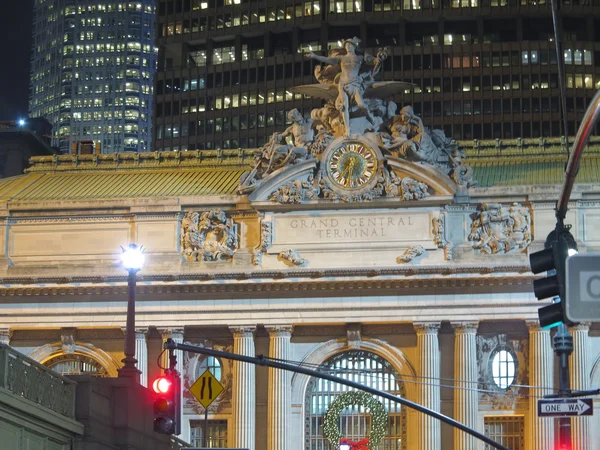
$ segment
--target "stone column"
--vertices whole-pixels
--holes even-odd
[[[8,328],[0,328],[0,343],[7,345],[10,345],[10,340],[12,336],[13,332],[12,329]]]
[[[180,400],[180,416],[182,419],[181,428],[182,432],[181,436],[185,441],[189,442],[189,431],[186,434],[185,430],[189,430],[189,421],[185,425],[183,422],[183,388],[184,384],[183,363],[183,352],[176,349],[175,354],[177,358],[176,369],[180,373],[182,389]],[[159,328],[158,330],[162,338],[163,348],[164,350],[164,343],[170,338],[177,343],[183,343],[184,335],[184,328]],[[169,351],[165,351],[161,357],[161,366],[165,368],[169,368]]]
[[[288,418],[291,410],[291,385],[290,372],[279,369],[269,368],[268,373],[268,384],[269,388],[268,399],[268,413],[267,424],[268,428],[267,445],[267,450],[286,450],[291,446],[288,442],[288,430],[289,422]],[[269,357],[278,359],[289,360],[291,356],[291,338],[292,326],[265,326],[269,334]]]
[[[454,398],[454,419],[474,429],[480,430],[478,422],[478,394],[476,390],[478,378],[476,344],[477,322],[451,322],[455,331],[454,362],[455,393]],[[477,450],[481,448],[480,441],[458,429],[454,429],[454,450]]]
[[[147,327],[143,328],[136,328],[135,333],[136,340],[135,341],[136,346],[135,349],[135,357],[137,361],[137,369],[141,372],[140,377],[140,384],[146,387],[148,386],[148,353],[146,337],[147,337],[148,329]]]
[[[250,450],[255,450],[255,427],[256,423],[255,418],[256,414],[255,385],[255,365],[234,360],[233,367],[232,407],[233,425],[230,429],[233,429],[232,440],[231,444],[235,448],[247,448]],[[245,327],[230,327],[234,338],[234,347],[233,352],[238,354],[255,357],[254,334],[256,329],[255,325]]]
[[[440,322],[422,322],[414,324],[417,335],[417,345],[420,364],[419,377],[419,399],[418,403],[426,407],[434,410],[440,412],[440,354],[438,337],[438,333],[440,326]],[[419,443],[418,448],[421,450],[441,450],[441,432],[440,421],[424,414],[419,414]]]
[[[588,334],[590,325],[589,323],[582,323],[570,328],[570,331],[573,337],[573,352],[570,358],[570,368],[571,390],[585,390],[590,389],[590,374],[588,362],[589,348],[589,338]],[[582,416],[571,418],[571,427],[572,445],[574,449],[581,450],[592,450],[591,441],[591,429],[589,416]]]
[[[537,320],[526,321],[529,332],[529,385],[537,387],[529,389],[529,430],[530,448],[537,450],[554,450],[554,418],[538,417],[538,413],[537,400],[544,395],[552,392],[553,388],[554,359],[551,341],[550,331],[542,329]]]

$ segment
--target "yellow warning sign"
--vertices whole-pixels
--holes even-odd
[[[219,382],[209,370],[206,370],[194,383],[189,389],[189,390],[198,400],[206,409],[213,402],[224,389],[223,385]]]

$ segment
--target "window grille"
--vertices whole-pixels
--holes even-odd
[[[492,377],[495,384],[501,389],[508,389],[514,382],[516,374],[516,364],[515,359],[511,352],[504,349],[497,351],[492,358]]]
[[[524,450],[524,416],[486,416],[484,419],[484,434],[499,443],[513,450]],[[486,444],[485,450],[492,450],[492,447]]]
[[[206,370],[210,370],[210,371],[219,382],[221,380],[222,372],[222,367],[221,363],[219,359],[212,356],[207,356],[198,363],[196,370],[195,379],[199,378]]]
[[[76,375],[87,374],[99,377],[107,377],[108,375],[105,368],[92,358],[77,354],[70,354],[66,355],[61,355],[54,358],[44,364],[47,367],[62,375]]]
[[[227,420],[209,420],[207,427],[207,439],[206,448],[227,448]],[[204,426],[204,421],[193,421],[191,424],[191,447],[204,448],[203,438]]]
[[[374,353],[357,350],[353,350],[336,355],[324,363],[320,370],[333,375],[400,396],[404,396],[404,387],[397,372],[389,362]],[[333,450],[326,438],[323,431],[324,417],[328,407],[336,397],[352,389],[327,380],[312,378],[308,385],[305,408],[305,450]],[[400,404],[384,399],[378,398],[388,413],[388,431],[384,439],[378,448],[371,450],[406,450],[406,411]],[[356,405],[343,411],[340,416],[340,429],[343,436],[353,440],[358,440],[368,436],[371,425],[371,415],[361,407]]]

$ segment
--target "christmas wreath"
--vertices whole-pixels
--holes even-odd
[[[324,432],[327,439],[333,448],[338,448],[343,438],[346,444],[356,448],[376,448],[385,436],[387,429],[387,413],[382,403],[366,392],[356,391],[349,391],[335,398],[328,408],[324,420]],[[361,446],[354,446],[355,443],[349,441],[343,437],[339,429],[339,420],[341,412],[346,408],[353,405],[359,405],[364,407],[372,416],[371,431],[366,440],[368,447],[365,444],[364,440],[359,442]]]

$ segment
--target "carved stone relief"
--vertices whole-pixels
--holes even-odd
[[[181,229],[180,242],[181,252],[185,259],[189,261],[230,261],[238,247],[238,239],[236,227],[234,223],[222,210],[215,209],[210,211],[200,213],[191,211],[186,213],[181,222]]]
[[[261,239],[259,245],[253,249],[252,256],[252,264],[256,266],[262,265],[262,258],[264,253],[271,247],[272,239],[272,221],[262,220],[261,223]]]
[[[296,250],[291,249],[280,252],[277,259],[284,261],[287,265],[296,266],[301,266],[306,265],[308,261],[301,256]]]
[[[522,386],[528,385],[528,370],[527,366],[528,356],[528,346],[527,340],[509,340],[506,335],[501,334],[493,337],[488,337],[480,335],[477,336],[477,354],[479,373],[479,386],[480,392],[479,397],[481,402],[487,403],[495,410],[511,410],[516,408],[518,401],[527,395],[526,388]],[[492,360],[498,350],[507,350],[515,359],[515,377],[513,383],[506,389],[502,389],[495,383],[492,373]]]
[[[434,243],[440,248],[444,250],[444,260],[453,260],[453,249],[451,244],[446,240],[445,233],[445,226],[446,216],[443,212],[441,215],[432,219],[432,232],[434,239]]]
[[[61,336],[62,352],[65,354],[73,354],[75,351],[76,342],[75,341],[75,334],[76,328],[62,328],[61,331]]]
[[[322,176],[318,170],[316,174],[310,174],[306,181],[293,180],[282,186],[269,194],[269,200],[283,204],[299,204],[320,198],[349,203],[365,201],[370,201],[379,197],[394,197],[405,201],[420,200],[430,196],[430,188],[425,183],[417,181],[409,177],[400,178],[393,172],[383,167],[378,171],[377,181],[372,187],[352,193],[345,193],[333,187],[328,179]]]
[[[360,323],[352,323],[347,325],[346,334],[347,342],[349,349],[356,349],[360,348],[361,344],[362,337],[362,327]]]
[[[489,204],[484,203],[479,206],[477,211],[471,215],[472,220],[471,229],[468,239],[473,242],[471,247],[483,254],[499,254],[522,251],[528,247],[532,240],[531,227],[531,216],[529,208],[514,203],[508,207],[497,203]]]
[[[196,380],[202,373],[197,373],[199,365],[206,356],[202,355],[185,352],[183,363],[183,388],[184,406],[199,415],[204,413],[204,408],[191,393],[189,389]],[[233,374],[233,360],[224,359],[220,359],[221,367],[221,375],[220,382],[224,388],[223,392],[215,399],[208,409],[212,413],[221,413],[231,408]],[[221,351],[233,352],[233,348],[230,344],[229,346],[214,344],[210,341],[200,342],[186,342],[186,344],[196,345]]]
[[[397,258],[397,263],[401,264],[403,263],[407,263],[412,261],[416,258],[424,254],[426,249],[419,245],[415,245],[408,248],[402,255]]]

